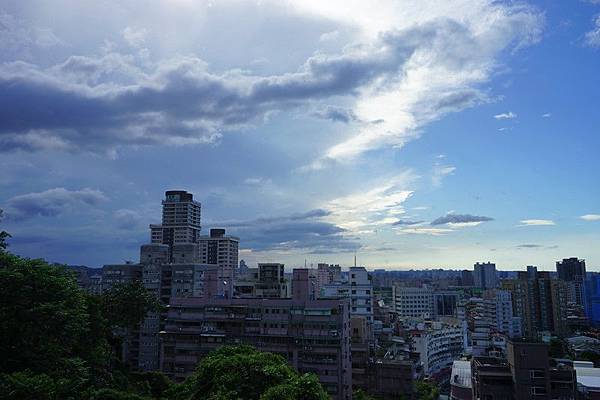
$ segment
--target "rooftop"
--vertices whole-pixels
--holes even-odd
[[[452,367],[451,380],[451,384],[457,386],[468,388],[472,388],[471,373],[471,365],[470,361],[462,360],[455,360]]]

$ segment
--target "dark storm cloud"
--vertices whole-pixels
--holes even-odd
[[[329,215],[329,211],[318,209],[303,213],[267,218],[260,218],[248,221],[230,222],[220,225],[228,228],[232,233],[242,238],[241,247],[250,248],[256,251],[273,250],[289,250],[296,249],[305,250],[312,253],[330,253],[354,251],[361,247],[360,243],[354,238],[343,235],[346,231],[332,223],[318,220],[319,218]]]
[[[42,192],[30,193],[13,197],[8,200],[5,204],[5,209],[7,220],[22,220],[36,216],[51,217],[57,216],[81,206],[96,206],[108,200],[106,196],[100,191],[87,188],[73,191],[62,188],[54,188]]]
[[[392,224],[392,225],[397,226],[405,226],[416,225],[424,222],[425,221],[421,221],[403,220],[399,220],[393,223]]]
[[[239,221],[233,221],[221,223],[220,226],[235,228],[250,227],[259,225],[263,225],[275,223],[280,223],[288,221],[297,221],[306,220],[328,216],[332,212],[322,209],[314,209],[309,211],[301,213],[296,213],[284,216],[266,217],[258,218],[253,220]]]
[[[453,224],[468,223],[481,222],[492,221],[493,218],[485,216],[479,216],[468,214],[458,214],[450,213],[442,217],[437,218],[430,223],[432,225],[442,225],[451,223]]]
[[[327,106],[313,113],[313,115],[319,118],[337,122],[347,123],[354,122],[359,120],[355,113],[351,110],[340,107],[332,106]]]
[[[141,215],[136,211],[128,209],[122,209],[115,211],[113,216],[116,221],[116,225],[118,229],[125,230],[137,230],[142,227],[147,228],[147,225],[145,225],[145,221]]]
[[[518,249],[555,249],[559,247],[556,245],[549,245],[549,246],[538,244],[521,244],[514,246]]]
[[[62,63],[48,68],[19,61],[0,65],[0,149],[7,151],[18,149],[30,151],[49,149],[102,152],[124,145],[208,143],[218,140],[224,131],[241,128],[259,122],[270,112],[299,106],[311,101],[337,96],[354,96],[362,88],[375,82],[382,87],[388,82],[397,80],[411,54],[421,46],[429,46],[447,35],[455,36],[457,40],[467,40],[469,36],[464,27],[450,20],[436,20],[408,30],[391,32],[384,35],[374,45],[349,47],[340,55],[319,54],[310,58],[295,72],[271,76],[249,75],[239,71],[227,71],[219,74],[210,72],[205,62],[195,57],[181,57],[150,65],[134,56],[113,53],[98,57],[72,56]],[[443,109],[462,106],[477,97],[477,91],[444,97],[431,107]],[[336,109],[323,110],[326,118],[348,122],[354,114]],[[467,62],[459,59],[454,63]]]

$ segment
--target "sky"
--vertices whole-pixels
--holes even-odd
[[[251,265],[257,262],[284,262],[288,267],[321,262],[350,265],[356,255],[359,264],[372,268],[468,268],[478,261],[494,261],[500,269],[522,269],[529,264],[552,270],[555,261],[567,257],[586,258],[588,270],[600,270],[600,0],[575,0],[524,2],[477,0],[431,1],[195,1],[189,0],[80,2],[75,0],[7,1],[0,3],[0,204],[4,212],[0,227],[11,233],[10,250],[20,255],[64,263],[95,266],[138,259],[140,245],[149,241],[149,223],[159,223],[164,190],[189,190],[202,204],[202,231],[221,226],[240,238],[240,257]]]

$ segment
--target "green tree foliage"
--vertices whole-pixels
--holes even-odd
[[[374,400],[376,399],[372,396],[371,396],[362,390],[360,389],[358,389],[353,392],[353,400]]]
[[[174,383],[163,374],[159,372],[145,372],[141,373],[131,373],[129,377],[130,384],[134,389],[136,393],[142,393],[153,398],[163,398],[167,392],[174,387]]]
[[[292,369],[284,358],[275,354],[260,352],[249,346],[226,346],[212,352],[202,360],[195,373],[178,388],[170,393],[171,398],[183,399],[208,400],[242,399],[247,400],[325,400],[329,398],[315,376],[310,374],[300,375]]]
[[[156,312],[161,310],[161,305],[157,298],[146,289],[141,282],[137,281],[132,283],[115,285],[112,289],[104,293],[101,299],[102,314],[106,317],[109,326],[114,329],[116,328],[131,329],[137,327],[143,319],[147,313],[152,311]]]
[[[429,382],[425,381],[418,381],[415,385],[415,389],[417,394],[416,398],[419,400],[438,400],[440,392],[438,386],[434,383]]]
[[[50,266],[42,260],[30,260],[21,258],[8,253],[0,253],[0,334],[0,372],[8,373],[27,370],[43,373],[67,368],[73,358],[77,358],[82,343],[89,332],[90,325],[87,310],[85,293],[80,290],[70,274],[60,267]]]
[[[583,351],[577,358],[578,360],[589,361],[594,363],[594,367],[600,365],[600,354],[597,353],[593,351]]]
[[[97,391],[92,395],[91,400],[147,400],[148,397],[141,396],[135,393],[127,392],[108,388],[104,388]]]
[[[131,372],[115,359],[111,345],[120,339],[114,332],[135,328],[142,320],[148,311],[160,311],[160,303],[140,284],[120,285],[100,296],[91,295],[79,289],[73,275],[63,266],[50,265],[42,260],[31,260],[0,251],[0,400],[227,400],[325,400],[329,398],[315,375],[309,374],[300,375],[289,366],[284,358],[278,355],[260,352],[249,346],[223,347],[213,352],[203,359],[195,373],[181,385],[174,384],[159,372],[141,373]]]
[[[79,289],[72,273],[62,266],[50,265],[42,260],[32,260],[19,257],[6,252],[0,252],[0,339],[0,399],[89,399],[96,390],[103,388],[127,391],[150,396],[168,389],[169,383],[157,376],[140,374],[134,380],[126,370],[116,370],[114,366],[119,364],[112,360],[110,343],[115,341],[114,332],[116,327],[130,326],[141,321],[148,310],[157,310],[157,301],[138,285],[120,286],[105,296],[93,296]],[[107,304],[113,300],[117,306],[112,307]],[[132,304],[131,308],[125,310],[126,304]]]
[[[0,230],[0,253],[4,252],[6,250],[7,246],[6,240],[12,236],[7,232],[2,230],[1,232]],[[0,209],[0,222],[2,221],[3,215],[3,211],[4,210]]]
[[[562,339],[556,338],[552,338],[549,344],[549,353],[550,357],[557,358],[564,358],[567,354],[567,347],[565,343]]]

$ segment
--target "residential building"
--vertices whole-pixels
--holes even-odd
[[[341,281],[341,267],[338,265],[322,263],[317,264],[316,283],[316,288],[315,288],[317,296],[321,296],[321,291],[324,285],[332,284],[332,283]]]
[[[200,236],[201,204],[193,200],[193,194],[180,190],[165,191],[165,198],[162,202],[162,224],[158,225],[150,225],[151,233],[151,244],[165,244],[170,247],[175,244],[184,243],[196,243]]]
[[[119,264],[103,265],[102,272],[101,287],[103,292],[113,289],[116,285],[133,283],[140,280],[142,275],[142,265],[130,262],[123,264]],[[121,350],[121,358],[123,362],[137,369],[139,354],[139,329],[126,329],[121,332],[124,338]]]
[[[576,372],[578,399],[581,400],[600,400],[600,368],[595,368],[593,363],[589,361],[572,361]]]
[[[567,287],[564,281],[551,278],[550,273],[546,271],[539,272],[533,267],[526,272],[519,272],[517,279],[502,280],[502,288],[510,291],[515,316],[520,317],[522,321],[523,336],[533,339],[537,338],[542,332],[548,332],[563,335],[568,331],[567,318]]]
[[[473,271],[467,270],[462,270],[461,273],[460,281],[460,285],[463,286],[467,287],[474,286],[474,275]]]
[[[414,368],[413,363],[409,360],[398,360],[374,359],[369,361],[367,368],[367,385],[364,389],[366,393],[378,399],[384,400],[413,399],[414,388],[413,381]]]
[[[273,298],[282,298],[289,297],[290,293],[290,289],[286,277],[285,278],[284,264],[278,263],[258,263],[258,279],[255,285],[254,294],[256,297]]]
[[[544,343],[530,342],[509,341],[507,345],[507,354],[506,359],[494,357],[473,357],[471,363],[473,396],[473,400],[511,400],[552,399],[575,400],[577,383],[575,370],[569,365],[558,360],[550,359],[548,353],[548,345]]]
[[[349,299],[310,299],[310,283],[307,269],[296,269],[294,273],[292,298],[282,299],[255,298],[251,299],[233,298],[173,298],[166,317],[164,330],[161,334],[162,339],[160,363],[162,372],[175,379],[181,381],[195,370],[197,364],[209,351],[226,344],[248,343],[259,349],[283,355],[297,371],[315,373],[333,399],[351,399],[352,380],[350,360]]]
[[[584,283],[584,306],[585,314],[592,326],[596,327],[600,326],[600,273],[587,273],[588,277]]]
[[[363,317],[370,325],[373,321],[373,286],[368,271],[363,267],[350,267],[349,272],[350,297],[351,301],[351,316],[358,317]]]
[[[102,291],[106,291],[111,289],[118,284],[129,283],[140,280],[142,269],[141,265],[136,263],[128,263],[124,264],[116,264],[104,265],[102,269],[102,277],[101,281],[102,287]]]
[[[463,360],[456,360],[453,362],[450,381],[451,390],[450,395],[450,400],[472,400],[473,397],[472,390],[471,361]]]
[[[405,287],[397,286],[395,289],[394,311],[401,317],[431,318],[434,314],[433,293],[433,289],[425,285],[421,287]]]
[[[213,264],[218,266],[219,276],[219,287],[224,296],[232,297],[233,291],[233,281],[238,272],[239,238],[232,236],[226,235],[225,229],[212,228],[209,235],[200,236],[198,239],[199,251],[198,262],[204,264]]]
[[[464,337],[465,333],[462,325],[456,321],[456,323],[449,323],[436,321],[432,322],[419,323],[410,333],[413,350],[419,354],[420,362],[425,376],[435,379],[437,381],[444,381],[449,379],[453,362],[463,354],[464,348]]]
[[[473,279],[474,277],[474,286],[479,288],[486,289],[490,289],[498,287],[498,280],[496,272],[496,264],[488,262],[484,263],[479,263],[479,262],[474,265]]]
[[[455,317],[457,305],[460,299],[461,295],[459,292],[453,291],[438,291],[436,290],[433,294],[433,315],[435,318],[442,317]]]
[[[556,267],[558,278],[565,281],[582,281],[586,279],[586,271],[585,260],[581,260],[575,257],[570,258],[566,258],[561,261],[556,261]]]

